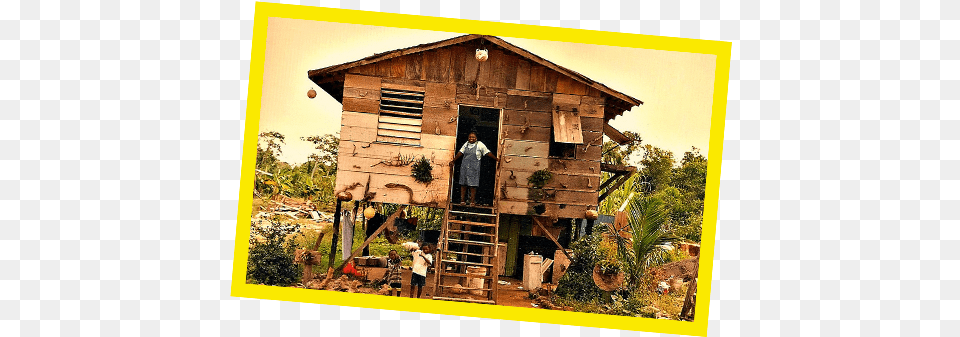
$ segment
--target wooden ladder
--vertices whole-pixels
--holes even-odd
[[[433,299],[479,303],[496,304],[499,268],[498,253],[498,234],[499,213],[495,207],[485,206],[464,206],[452,204],[446,208],[437,257],[435,287]]]

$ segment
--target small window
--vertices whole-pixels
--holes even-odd
[[[576,159],[576,144],[570,143],[562,143],[556,141],[555,137],[551,137],[549,148],[549,157],[559,158],[566,159]]]
[[[382,142],[409,145],[420,145],[420,139],[422,123],[424,95],[424,91],[382,88],[379,110],[379,120],[377,128],[377,141]]]

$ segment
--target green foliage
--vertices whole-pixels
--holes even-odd
[[[270,221],[265,225],[261,220],[251,226],[251,236],[249,240],[250,245],[247,270],[247,282],[270,285],[288,286],[295,283],[301,278],[302,272],[301,267],[293,262],[296,246],[292,239],[286,239],[290,235],[299,233],[300,229],[298,225]]]
[[[666,251],[663,255],[663,264],[671,263],[673,262],[682,261],[690,258],[691,256],[684,251],[680,249],[678,249],[675,245],[674,249]]]
[[[640,172],[629,179],[619,189],[612,191],[599,207],[600,212],[604,214],[613,214],[629,198],[642,197],[659,200],[666,215],[667,220],[663,227],[674,235],[687,241],[700,242],[701,237],[707,166],[707,160],[696,147],[685,153],[678,166],[673,167],[675,162],[671,153],[648,144],[643,147],[645,153]],[[609,179],[610,175],[604,172],[603,180]]]
[[[418,206],[409,206],[409,216],[418,218],[417,229],[424,230],[441,230],[444,213],[444,210],[440,208],[434,208]]]
[[[538,201],[546,199],[547,195],[543,188],[548,183],[552,180],[552,173],[546,169],[540,169],[542,170],[535,171],[527,180],[530,186],[528,190],[528,199]],[[542,214],[543,211],[536,210],[537,214]]]
[[[303,137],[302,140],[315,144],[318,152],[310,155],[310,161],[296,166],[280,161],[277,157],[282,151],[281,146],[285,141],[285,136],[277,132],[268,131],[260,134],[257,151],[257,167],[259,171],[256,177],[254,186],[256,193],[264,200],[270,199],[278,195],[282,195],[286,197],[306,199],[314,203],[322,210],[332,209],[335,198],[333,191],[335,186],[337,153],[339,145],[339,137],[331,134],[320,136]]]
[[[312,154],[308,157],[314,164],[314,171],[319,170],[322,174],[329,175],[335,175],[337,170],[337,164],[340,140],[338,134],[328,134],[320,136],[318,135],[306,137],[301,137],[301,140],[312,143],[317,151],[317,153]],[[316,173],[311,171],[311,174]]]
[[[597,287],[592,278],[594,265],[601,261],[609,259],[606,252],[601,246],[602,232],[606,231],[606,226],[596,225],[593,230],[593,234],[583,238],[572,245],[573,257],[567,270],[558,282],[556,293],[558,297],[581,302],[592,302],[604,296],[605,292]]]
[[[529,185],[533,187],[539,188],[543,188],[552,178],[552,173],[546,169],[542,169],[533,173],[527,180]]]
[[[647,193],[656,191],[671,185],[672,179],[673,167],[675,163],[672,152],[647,144],[643,147],[644,151],[644,155],[640,162],[642,168],[640,172],[641,178],[645,183],[643,189],[639,190]]]
[[[637,198],[630,200],[627,209],[629,215],[628,226],[632,239],[625,239],[616,235],[618,249],[620,253],[621,261],[624,265],[627,276],[627,283],[635,286],[639,285],[644,272],[650,268],[661,265],[664,261],[667,250],[665,246],[677,243],[677,238],[663,228],[667,221],[667,216],[660,201],[653,198]]]
[[[421,183],[428,184],[434,179],[432,172],[433,168],[429,160],[422,156],[421,155],[420,159],[416,160],[412,166],[411,171],[411,176],[417,181]]]
[[[619,145],[618,143],[611,141],[604,142],[602,148],[602,160],[604,163],[616,165],[629,165],[631,157],[637,150],[641,148],[642,139],[636,132],[626,131],[622,133],[628,137],[634,139],[634,141],[625,145]]]

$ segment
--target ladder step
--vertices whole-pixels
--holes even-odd
[[[464,209],[475,209],[492,210],[496,208],[494,206],[478,205],[471,206],[467,205],[456,204],[456,203],[449,204],[453,207]]]
[[[483,263],[469,262],[465,261],[453,260],[444,259],[440,261],[442,262],[440,263],[447,263],[458,264],[474,266],[487,267],[491,268],[494,266],[491,264]]]
[[[480,300],[464,298],[446,297],[439,297],[435,296],[431,299],[440,300],[452,301],[469,302],[474,303],[491,304],[495,304],[496,302],[492,300]]]
[[[476,288],[460,287],[444,285],[440,285],[441,288],[461,289],[464,290],[474,290],[487,291],[491,291],[494,289],[486,288]]]
[[[456,277],[476,278],[487,279],[493,279],[494,276],[490,275],[479,275],[471,274],[455,273],[443,271],[440,275],[441,279],[445,276]]]
[[[477,226],[494,227],[497,225],[493,223],[472,222],[470,221],[458,220],[454,220],[450,219],[452,220],[448,220],[448,223],[451,223],[463,225],[472,225]]]
[[[469,240],[451,239],[448,238],[447,241],[448,242],[464,244],[475,245],[493,246],[496,244],[494,243],[489,242],[473,241]]]
[[[462,211],[454,210],[450,210],[450,213],[456,213],[459,215],[483,216],[486,217],[496,217],[496,214],[477,213],[471,212]]]
[[[449,232],[464,234],[473,235],[492,236],[490,237],[495,236],[495,234],[489,233],[476,232],[470,231],[458,230],[448,229],[448,233]]]
[[[474,256],[487,257],[491,258],[496,257],[492,254],[484,254],[476,253],[464,252],[447,249],[442,252],[445,254],[450,253],[448,254],[467,255]]]

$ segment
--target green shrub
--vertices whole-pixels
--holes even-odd
[[[559,297],[571,300],[585,302],[591,302],[601,298],[605,297],[605,292],[596,286],[592,278],[594,265],[603,260],[607,260],[607,256],[601,246],[602,234],[604,226],[598,225],[594,227],[593,234],[582,239],[573,244],[573,258],[567,270],[558,282],[556,293]]]
[[[270,221],[266,223],[258,221],[251,226],[251,232],[247,271],[247,281],[253,283],[282,286],[288,286],[297,282],[302,277],[302,267],[294,263],[294,257],[296,246],[292,237],[288,239],[291,234],[300,233],[299,225]]]

